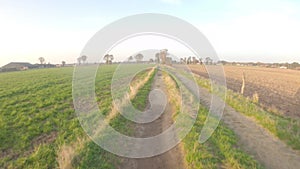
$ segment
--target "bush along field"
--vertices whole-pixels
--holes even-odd
[[[204,169],[209,168],[213,169],[218,168],[231,168],[235,169],[246,168],[264,168],[255,159],[240,149],[237,145],[238,138],[237,137],[232,130],[229,129],[225,124],[221,123],[219,125],[210,138],[203,144],[199,144],[199,136],[204,123],[209,111],[205,107],[200,105],[200,107],[197,118],[194,125],[191,130],[183,140],[182,142],[187,168],[195,169],[202,168]],[[171,100],[172,104],[176,107],[176,111],[179,112],[180,96],[178,87],[180,82],[173,75],[169,75],[165,72],[165,81],[168,87],[168,91],[170,95],[173,99]],[[176,116],[173,117],[176,119]]]

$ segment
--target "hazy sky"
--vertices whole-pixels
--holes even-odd
[[[79,1],[75,0],[62,2],[57,0],[46,1],[28,0],[10,0],[4,1],[0,0],[0,66],[12,61],[25,61],[33,63],[38,62],[38,57],[44,57],[46,62],[59,63],[64,59],[68,63],[75,62],[86,42],[99,30],[104,26],[116,20],[126,16],[142,13],[159,13],[172,15],[185,20],[196,26],[208,39],[212,44],[222,60],[236,61],[288,62],[296,61],[300,63],[300,1],[294,0],[211,0],[204,1],[200,0],[155,0],[143,1],[139,0],[125,1],[118,0],[92,1]],[[120,54],[114,56],[118,58]]]

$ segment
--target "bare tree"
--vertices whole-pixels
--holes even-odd
[[[199,58],[199,62],[202,66],[203,62],[203,59],[201,58]]]
[[[132,61],[133,60],[133,56],[129,56],[128,58],[128,62]]]
[[[113,59],[114,59],[113,55],[106,54],[103,58],[106,62],[106,64],[111,64]]]
[[[80,57],[82,58],[80,59],[84,62],[82,63],[85,63],[87,59],[87,57],[88,56],[84,55]]]
[[[114,60],[114,56],[112,55],[110,55],[110,64],[112,64],[112,60]]]
[[[180,63],[183,64],[184,63],[184,59],[182,58],[180,58]]]
[[[161,50],[160,51],[160,55],[161,63],[164,64],[166,63],[166,58],[168,54],[168,49],[163,49]]]
[[[78,59],[77,57],[77,61],[80,66],[82,59],[82,57],[79,57]]]
[[[197,57],[192,57],[192,60],[193,64],[197,64],[198,62],[199,61],[195,58]]]
[[[38,59],[42,65],[43,64],[44,64],[45,61],[44,57],[39,57]]]
[[[210,65],[208,64],[212,64],[213,60],[209,57],[206,57],[205,60],[205,64]]]
[[[166,57],[166,59],[165,63],[168,65],[172,65],[172,58],[170,57]]]
[[[189,56],[187,60],[187,64],[191,64],[192,63],[191,56]]]
[[[135,55],[135,58],[137,62],[141,62],[144,56],[143,55],[139,53],[140,54]]]
[[[155,59],[157,63],[160,63],[160,54],[158,53],[155,54]]]

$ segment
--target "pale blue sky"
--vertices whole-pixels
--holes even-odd
[[[300,1],[292,0],[211,0],[204,1],[200,0],[155,0],[143,1],[139,0],[125,1],[118,0],[104,1],[66,1],[62,2],[56,0],[48,1],[26,0],[4,1],[0,0],[0,66],[12,61],[27,61],[33,63],[38,62],[37,58],[41,56],[45,57],[47,62],[56,63],[60,63],[62,59],[70,63],[75,61],[83,47],[89,38],[104,26],[120,18],[131,15],[141,13],[159,13],[172,15],[185,20],[196,26],[209,40],[215,48],[220,58],[224,60],[237,61],[288,62],[296,61],[300,62],[300,49],[299,45],[300,37]]]

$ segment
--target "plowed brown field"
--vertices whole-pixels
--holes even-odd
[[[240,92],[242,84],[243,71],[245,74],[245,88],[244,95],[248,97],[253,97],[254,94],[257,93],[259,98],[259,102],[264,108],[292,117],[300,117],[300,71],[284,69],[274,68],[253,67],[247,66],[224,66],[225,76],[226,76],[227,88],[232,90],[236,92]],[[200,65],[190,65],[191,70],[195,73],[206,78],[209,77],[206,70],[204,66]]]

